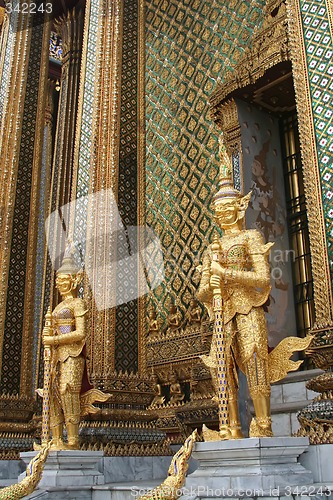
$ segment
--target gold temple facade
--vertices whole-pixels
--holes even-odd
[[[98,412],[81,422],[81,449],[103,449],[109,455],[170,454],[169,443],[179,443],[204,422],[216,428],[218,417],[211,376],[200,357],[209,353],[213,326],[202,303],[196,300],[203,254],[217,230],[211,203],[218,189],[218,143],[221,135],[231,157],[234,185],[243,195],[252,190],[247,226],[258,229],[266,242],[276,242],[270,258],[272,292],[265,307],[271,349],[287,336],[315,336],[310,350],[316,365],[326,370],[332,365],[330,350],[333,342],[332,255],[333,251],[332,164],[332,5],[324,0],[75,0],[45,3],[50,6],[35,14],[29,1],[26,13],[17,0],[0,4],[0,190],[0,458],[17,458],[19,451],[29,450],[41,431],[41,405],[35,392],[43,381],[43,352],[41,334],[47,309],[58,303],[54,272],[60,265],[68,238],[74,243],[86,272],[79,294],[88,304],[86,351],[88,374],[93,387],[111,395]],[[313,366],[307,358],[305,369]]]

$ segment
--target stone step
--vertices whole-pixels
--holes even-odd
[[[93,490],[92,500],[134,500],[160,484],[161,484],[162,480],[153,480],[149,481],[139,481],[128,483],[116,484],[118,483],[111,484],[99,485],[94,487]]]
[[[17,479],[0,479],[0,488],[2,488],[12,485],[12,484],[17,483]]]
[[[154,480],[150,481],[139,481],[128,483],[117,483],[101,485],[81,487],[69,486],[65,487],[51,487],[34,491],[31,495],[26,496],[24,500],[37,500],[45,498],[52,500],[129,500],[133,499],[134,500],[147,491],[156,487],[162,481]]]

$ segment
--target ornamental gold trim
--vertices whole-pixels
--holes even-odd
[[[333,5],[332,0],[325,0],[326,7],[328,15],[330,31],[331,38],[333,38]]]
[[[233,69],[226,72],[224,82],[217,85],[210,99],[211,111],[214,120],[220,103],[230,95],[233,91],[254,83],[265,74],[268,69],[283,61],[289,60],[289,54],[287,30],[287,17],[286,8],[283,0],[276,0],[278,1],[268,3],[264,10],[265,18],[262,25],[259,30],[255,31],[251,41],[251,46],[246,49],[238,58],[237,64]],[[273,16],[271,13],[278,8],[277,14]]]
[[[313,275],[314,293],[314,299],[316,318],[313,330],[325,328],[333,325],[332,312],[332,286],[330,278],[329,265],[321,190],[321,184],[314,126],[314,122],[311,104],[311,95],[309,81],[300,7],[299,3],[295,0],[287,0],[289,40],[293,73],[299,128],[302,160],[304,167],[304,187],[306,199],[309,233],[311,249],[311,262]]]
[[[31,394],[32,378],[32,374],[28,367],[31,366],[32,358],[32,342],[34,321],[33,323],[34,309],[33,305],[34,299],[36,258],[37,252],[37,242],[38,220],[36,217],[29,217],[29,229],[27,254],[26,277],[24,308],[22,340],[21,374],[20,394],[27,396]],[[51,28],[51,24],[48,20],[44,25],[41,53],[39,85],[38,94],[38,106],[36,115],[35,138],[32,169],[32,179],[33,179],[30,206],[30,214],[38,213],[40,182],[40,171],[42,163],[42,154],[44,133],[45,113],[47,98],[48,72],[49,48],[49,44]]]
[[[0,272],[1,278],[0,289],[0,372],[1,372],[4,329],[6,314],[7,290],[8,276],[10,263],[11,245],[12,223],[15,205],[15,198],[20,145],[22,133],[22,125],[28,68],[29,53],[32,33],[31,29],[27,29],[28,17],[20,14],[18,19],[17,30],[13,37],[13,48],[10,54],[10,75],[8,81],[8,89],[3,106],[0,141],[0,163],[2,167],[2,181],[0,187],[0,194],[2,202],[3,212],[0,223],[2,240],[0,252]]]
[[[138,171],[137,175],[138,181],[138,203],[137,214],[139,227],[145,227],[146,219],[146,214],[145,210],[146,202],[145,181],[146,173],[145,164],[146,158],[145,151],[146,145],[145,132],[145,0],[138,0],[139,3],[138,8],[138,125],[137,144],[138,152],[137,156],[138,160]],[[146,362],[146,332],[147,328],[146,321],[146,296],[144,295],[138,298],[138,370],[140,374],[145,370]],[[144,238],[142,232],[139,232],[141,240],[139,243],[140,250],[145,248],[145,241],[141,241]],[[146,278],[139,273],[138,280]],[[142,287],[138,282],[138,291]]]
[[[99,15],[98,38],[96,51],[98,58],[96,65],[97,73],[94,94],[93,125],[93,145],[89,191],[90,195],[101,190],[112,189],[116,202],[118,197],[119,153],[120,139],[119,134],[120,118],[122,44],[123,18],[123,4],[122,0],[117,0],[103,5],[103,11]],[[93,378],[97,372],[105,374],[110,370],[115,368],[115,349],[116,309],[99,311],[96,307],[86,281],[85,285],[86,297],[91,306],[88,322],[90,326],[90,368]],[[90,211],[88,206],[87,239],[93,246],[86,251],[93,256],[99,251],[95,248],[94,233],[103,223],[102,218]],[[92,280],[96,282],[100,280],[99,270],[96,269]],[[115,274],[107,279],[115,283]]]

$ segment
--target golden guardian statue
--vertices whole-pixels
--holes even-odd
[[[56,275],[56,286],[63,300],[55,308],[52,313],[48,311],[42,337],[44,348],[44,384],[43,391],[37,391],[43,396],[42,445],[49,441],[50,430],[52,434],[52,450],[79,449],[79,423],[82,416],[89,413],[96,413],[100,410],[91,404],[95,401],[105,401],[111,396],[93,388],[88,381],[85,358],[86,327],[85,320],[87,308],[84,300],[77,297],[77,288],[82,278],[82,272],[78,270],[73,257],[73,250],[70,246],[66,251],[62,264]],[[63,427],[65,423],[67,433],[67,444],[63,440]]]
[[[214,198],[213,205],[216,220],[223,233],[222,237],[215,236],[214,240],[204,254],[201,269],[201,280],[197,294],[198,299],[204,303],[214,323],[214,332],[209,356],[202,356],[203,361],[210,368],[219,408],[219,431],[212,431],[204,426],[204,440],[234,439],[243,437],[238,412],[238,381],[237,368],[241,369],[246,376],[250,395],[254,404],[255,415],[250,426],[250,437],[272,436],[270,408],[270,384],[284,377],[288,371],[297,369],[301,362],[293,362],[288,359],[295,350],[306,349],[312,338],[302,339],[291,337],[286,338],[272,352],[271,360],[268,351],[268,335],[263,305],[267,300],[271,289],[268,256],[273,243],[264,243],[261,233],[256,229],[243,229],[243,219],[252,193],[242,196],[233,186],[231,161],[221,140],[220,147],[220,189]]]

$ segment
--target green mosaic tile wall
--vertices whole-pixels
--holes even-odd
[[[221,0],[206,1],[198,0],[148,0],[146,18],[146,126],[147,132],[146,187],[146,221],[160,237],[164,252],[166,281],[152,292],[148,305],[153,302],[161,318],[166,317],[166,301],[171,294],[183,314],[197,287],[200,277],[195,267],[200,262],[204,250],[210,241],[214,228],[210,206],[217,182],[218,168],[217,148],[217,131],[209,116],[209,98],[218,80],[226,68],[230,69],[249,42],[254,26],[261,22],[262,11],[265,1]]]
[[[331,274],[333,281],[333,205],[332,201],[333,195],[333,126],[332,122],[333,106],[333,41],[327,2],[322,0],[300,1],[309,78],[312,101],[312,106],[322,188],[322,195],[326,226],[326,232]]]

